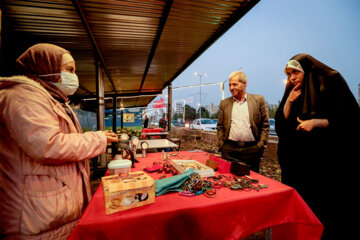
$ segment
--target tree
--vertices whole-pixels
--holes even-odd
[[[197,118],[196,109],[186,104],[185,107],[185,119],[187,120],[191,120],[191,121]]]
[[[201,107],[201,114],[201,118],[209,118],[210,115],[208,111],[205,107]],[[200,115],[199,111],[198,109],[197,116],[199,116]]]
[[[277,110],[280,103],[280,102],[277,104],[267,104],[268,111],[269,115],[269,118],[275,118],[275,115]]]
[[[217,110],[217,112],[211,115],[210,118],[213,119],[218,119],[219,117],[219,110]]]
[[[175,113],[173,116],[173,120],[175,120],[182,119],[183,115],[179,113]]]

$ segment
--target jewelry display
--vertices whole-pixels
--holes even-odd
[[[180,191],[179,194],[183,196],[194,196],[198,195],[203,194],[207,197],[212,197],[210,198],[216,197],[216,189],[224,187],[228,187],[232,190],[238,190],[249,191],[254,190],[259,191],[269,186],[266,184],[261,184],[257,182],[259,181],[248,176],[235,177],[231,176],[220,175],[217,177],[214,176],[206,178],[209,180],[204,180],[198,173],[194,172],[194,173],[190,174],[188,179],[181,187],[183,191]]]
[[[206,177],[215,176],[215,174],[214,169],[211,168],[195,160],[172,160],[171,164],[180,174],[184,173],[187,170],[191,168],[195,170],[199,173],[201,177]]]
[[[202,179],[202,178],[199,174],[194,172],[189,175],[189,178],[181,187],[183,191],[180,191],[179,194],[185,196],[194,196],[198,195],[203,194],[208,197],[215,197],[216,195],[216,188],[214,188],[212,182],[207,180]]]

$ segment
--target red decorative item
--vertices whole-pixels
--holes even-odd
[[[154,163],[151,167],[147,167],[143,169],[144,171],[149,173],[162,170],[164,168],[159,164],[154,162],[155,164]]]
[[[230,170],[231,162],[225,160],[219,157],[213,156],[211,156],[210,159],[211,161],[215,161],[218,162],[218,172],[223,173],[230,173]]]

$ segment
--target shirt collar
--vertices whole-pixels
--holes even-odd
[[[234,97],[233,98],[233,102],[236,102],[243,103],[247,101],[247,93],[245,93],[245,97],[244,97],[243,101],[240,102],[239,100]]]

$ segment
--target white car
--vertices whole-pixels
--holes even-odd
[[[217,121],[213,119],[201,118],[203,119],[195,119],[191,125],[190,124],[190,128],[195,129],[211,131],[216,131],[217,123]]]
[[[271,118],[269,118],[270,128],[270,135],[277,135],[276,131],[275,130],[275,119]]]

